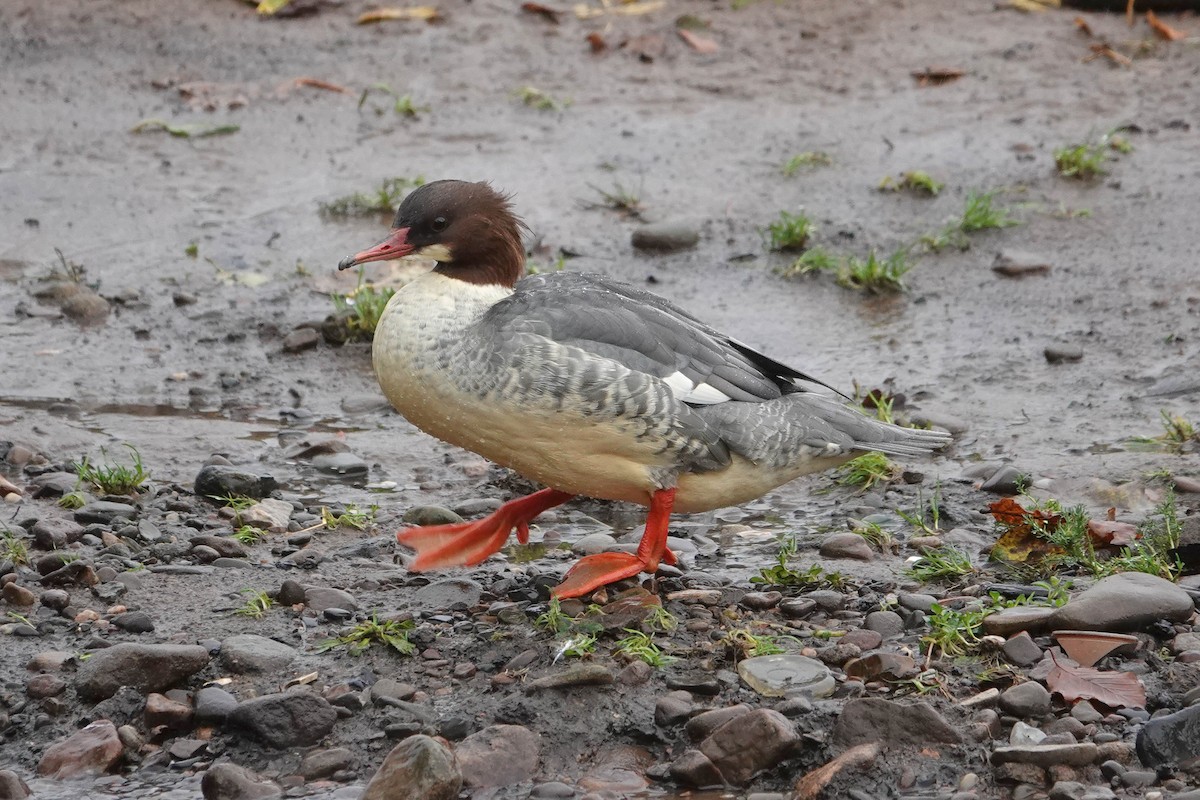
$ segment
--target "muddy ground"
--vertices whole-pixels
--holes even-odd
[[[353,23],[368,4],[316,5],[313,15],[261,20],[242,2],[11,2],[0,8],[0,227],[0,439],[24,442],[60,462],[136,446],[159,487],[188,486],[213,453],[271,475],[306,505],[379,504],[375,529],[330,533],[329,550],[392,531],[408,507],[507,496],[503,475],[413,429],[381,403],[365,343],[284,352],[284,336],[331,313],[330,290],[353,288],[354,275],[334,276],[336,261],[381,237],[386,218],[338,222],[321,217],[318,205],[397,176],[489,180],[508,191],[539,242],[533,262],[605,273],[652,288],[740,339],[844,389],[887,385],[957,433],[953,448],[917,468],[943,487],[954,521],[989,530],[967,472],[978,463],[1011,463],[1059,500],[1136,519],[1155,504],[1147,473],[1197,474],[1197,457],[1130,447],[1129,437],[1161,434],[1160,410],[1195,418],[1200,386],[1200,282],[1196,279],[1194,231],[1200,196],[1200,49],[1194,41],[1158,42],[1142,20],[1131,30],[1122,17],[1088,13],[1089,39],[1066,10],[1027,15],[991,2],[752,3],[744,7],[671,0],[655,13],[549,21],[501,2],[442,2],[440,22]],[[994,190],[1021,224],[972,236],[969,249],[916,250],[906,295],[871,297],[839,287],[828,275],[785,280],[773,271],[791,258],[768,251],[761,230],[784,210],[805,212],[818,222],[817,243],[858,256],[908,245],[960,213],[970,191]],[[916,504],[913,486],[863,501],[820,476],[782,488],[742,514],[696,515],[678,528],[721,545],[703,568],[740,584],[774,558],[776,535],[842,525],[853,513]],[[155,575],[133,604],[154,605],[158,640],[219,639],[238,630],[293,638],[295,620],[282,614],[259,623],[229,616],[230,583]],[[701,231],[700,245],[679,255],[644,255],[629,245],[637,220],[592,205],[616,183],[638,191],[648,220],[682,219]],[[59,263],[56,248],[112,306],[104,321],[83,327],[34,297]],[[1123,127],[1133,152],[1111,155],[1105,177],[1080,182],[1055,175],[1053,150]],[[577,778],[603,741],[638,734],[594,728],[575,710],[546,755],[547,775]],[[284,453],[302,436],[337,436],[371,466],[367,478],[339,481]],[[402,609],[412,588],[381,552],[382,579],[357,592],[367,610]],[[8,739],[1,757],[28,774],[41,750],[69,730],[66,720]],[[881,178],[919,168],[947,184],[936,199],[877,191]],[[241,126],[232,134],[189,139],[130,129],[144,119]],[[675,19],[686,13],[710,22],[717,53],[698,54],[676,35]],[[320,580],[344,587],[377,575],[365,558],[319,569]],[[903,557],[834,566],[861,579],[902,578]],[[638,525],[638,513],[589,502],[575,507],[625,531]],[[1016,281],[991,270],[1001,252],[1051,269]],[[281,579],[266,545],[245,587],[275,590]],[[833,164],[784,177],[781,164],[800,151],[828,152]],[[347,726],[339,741],[359,744],[364,779],[386,752],[385,742],[359,740]],[[12,682],[37,643],[5,644],[0,670]],[[427,108],[412,119],[395,113],[383,92],[359,93],[381,83]],[[538,111],[513,95],[528,85],[570,104]],[[951,83],[921,86],[911,73],[945,66],[966,71]],[[287,759],[248,747],[247,764],[287,772]],[[1129,66],[1086,57],[1101,40],[1133,58]],[[1049,363],[1045,347],[1081,348],[1080,361]],[[344,681],[357,666],[311,660]],[[610,48],[594,55],[584,37],[598,31]],[[309,77],[347,88],[344,94],[296,82]],[[740,520],[762,525],[741,535],[722,527]],[[368,493],[367,483],[395,482],[392,493]],[[495,710],[481,690],[463,702]]]

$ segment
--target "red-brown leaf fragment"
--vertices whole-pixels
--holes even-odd
[[[1182,40],[1187,38],[1187,34],[1168,25],[1155,15],[1151,9],[1146,12],[1146,20],[1157,36],[1163,40],[1172,41]]]
[[[1100,520],[1089,520],[1087,531],[1097,546],[1125,547],[1133,545],[1139,537],[1136,526],[1130,523]]]
[[[1136,675],[1130,672],[1103,671],[1088,667],[1064,665],[1056,661],[1054,668],[1047,677],[1047,686],[1052,693],[1058,693],[1068,705],[1084,699],[1094,701],[1112,709],[1124,707],[1144,708],[1146,700],[1145,689]]]
[[[586,40],[589,43],[592,53],[599,53],[608,49],[608,44],[602,35],[598,32],[592,32],[587,35]]]
[[[716,53],[719,49],[719,45],[713,40],[703,36],[698,35],[687,29],[678,29],[677,33],[685,42],[697,52],[703,54],[711,54]]]
[[[562,12],[539,3],[535,2],[524,2],[521,7],[523,11],[541,16],[546,20],[554,24],[559,24]]]
[[[954,81],[966,74],[964,70],[950,67],[939,66],[935,67],[928,67],[923,70],[911,72],[920,87],[943,85]]]

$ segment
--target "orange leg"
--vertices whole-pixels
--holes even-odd
[[[574,495],[548,488],[530,495],[509,501],[488,516],[476,521],[445,525],[414,527],[397,533],[397,541],[417,551],[417,557],[409,568],[415,572],[450,566],[473,566],[480,563],[501,548],[512,530],[516,528],[518,541],[523,544],[529,540],[529,523],[541,513],[571,499]]]
[[[645,530],[636,554],[613,552],[601,553],[583,557],[568,571],[563,582],[551,590],[554,596],[560,598],[578,597],[589,593],[609,583],[635,576],[642,572],[654,573],[658,568],[660,561],[669,564],[676,563],[675,555],[666,547],[670,515],[676,490],[672,489],[655,491],[652,497]]]

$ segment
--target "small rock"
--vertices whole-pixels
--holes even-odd
[[[919,671],[914,658],[898,653],[875,652],[847,662],[844,667],[846,676],[868,682],[875,680],[900,681],[916,675]]]
[[[67,591],[56,589],[51,589],[42,592],[39,598],[39,602],[44,606],[56,610],[61,610],[67,607],[70,603],[70,597]]]
[[[26,686],[26,694],[33,699],[43,699],[60,695],[67,687],[66,681],[57,675],[49,674],[42,674],[31,677]]]
[[[74,518],[76,522],[86,525],[92,523],[98,523],[109,524],[118,517],[133,520],[137,515],[137,509],[133,506],[128,504],[109,501],[95,500],[74,511]]]
[[[851,532],[841,532],[828,535],[821,543],[819,552],[822,557],[833,559],[841,558],[865,561],[870,561],[874,559],[874,553],[864,537]]]
[[[306,781],[311,781],[326,778],[341,770],[350,769],[355,761],[355,755],[347,748],[331,748],[312,751],[304,755],[300,765],[299,771]]]
[[[14,583],[6,583],[0,591],[0,595],[9,605],[21,607],[29,607],[34,605],[37,600],[37,595],[27,588]]]
[[[808,598],[802,597],[798,598],[789,598],[780,602],[779,607],[780,612],[786,617],[790,619],[801,619],[810,615],[818,608],[816,602]]]
[[[140,611],[133,611],[120,614],[112,618],[111,623],[121,629],[134,634],[140,634],[152,632],[155,628],[154,624],[150,617],[145,613]]]
[[[719,727],[736,718],[748,713],[752,710],[749,706],[742,704],[703,712],[689,719],[685,726],[685,731],[691,740],[698,742],[706,738]]]
[[[48,748],[38,764],[37,774],[59,780],[64,780],[82,776],[102,774],[117,765],[124,751],[113,722],[106,719],[91,723],[81,730]]]
[[[1056,364],[1081,361],[1084,355],[1082,348],[1075,345],[1055,344],[1046,346],[1043,351],[1044,356],[1047,362],[1051,364]]]
[[[1006,464],[1001,466],[980,484],[980,490],[1001,495],[1012,495],[1020,492],[1022,480],[1027,480],[1027,476],[1012,465]]]
[[[261,800],[268,798],[281,797],[283,793],[281,788],[243,767],[230,763],[221,763],[210,766],[201,779],[202,796],[207,800]]]
[[[0,769],[0,800],[23,800],[31,795],[29,788],[18,774],[8,769]]]
[[[901,616],[891,611],[876,611],[867,614],[864,620],[863,627],[868,630],[878,632],[884,640],[903,635],[904,631],[904,622]]]
[[[360,606],[352,595],[344,590],[328,587],[304,586],[304,602],[312,610],[319,613],[330,608],[336,608],[350,610],[357,610]]]
[[[468,786],[483,787],[507,786],[529,780],[536,770],[540,754],[541,738],[539,734],[517,725],[492,725],[467,737],[456,748],[456,754],[464,783]]]
[[[194,549],[201,546],[211,548],[217,557],[232,558],[246,558],[248,554],[244,546],[236,539],[229,536],[203,535],[193,537],[189,540]]]
[[[1010,732],[1009,741],[1010,745],[1034,745],[1039,744],[1047,738],[1047,734],[1041,730],[1018,720],[1014,725]]]
[[[673,691],[657,699],[654,716],[655,724],[665,728],[671,728],[685,721],[694,713],[695,707],[692,696],[687,691]]]
[[[1024,631],[1031,633],[1038,633],[1049,630],[1053,625],[1056,609],[1045,607],[1036,607],[1030,606],[1004,609],[985,617],[982,626],[986,634],[1009,637]]]
[[[1025,718],[1034,717],[1042,717],[1049,713],[1051,708],[1051,695],[1045,687],[1035,681],[1027,681],[1011,687],[1002,693],[998,702],[999,707],[1005,712],[1013,716]]]
[[[1033,640],[1027,632],[1022,632],[1008,639],[1002,647],[1004,653],[1008,660],[1019,666],[1030,666],[1041,660],[1043,656],[1043,651]]]
[[[1001,251],[996,257],[992,267],[993,271],[1002,276],[1012,278],[1020,278],[1035,275],[1044,275],[1049,273],[1052,267],[1048,259],[1039,255],[1018,251]]]
[[[269,746],[278,749],[316,744],[331,732],[337,719],[337,713],[323,697],[309,692],[287,692],[265,695],[239,703],[228,719],[229,724],[244,729]]]
[[[632,246],[638,249],[662,251],[666,252],[688,249],[695,246],[699,240],[699,233],[695,227],[683,221],[671,220],[641,226],[633,231],[631,238]]]
[[[199,689],[194,696],[194,719],[199,724],[222,725],[238,705],[237,699],[231,694],[218,686],[209,686]]]
[[[251,634],[240,634],[228,638],[222,642],[220,656],[221,664],[231,672],[237,674],[272,673],[279,672],[288,667],[297,655],[296,651],[290,646],[265,637]]]
[[[1182,762],[1192,759],[1200,752],[1200,705],[1193,705],[1176,712],[1153,718],[1146,722],[1138,733],[1136,741],[1137,754],[1143,764],[1152,767]]]
[[[210,660],[209,652],[203,647],[191,645],[121,643],[98,651],[80,666],[75,679],[76,690],[82,700],[93,702],[111,697],[121,686],[131,686],[143,694],[167,689],[204,668]]]
[[[878,741],[888,746],[911,747],[931,743],[960,743],[961,737],[957,730],[927,704],[922,702],[906,704],[875,698],[852,700],[845,705],[834,727],[833,738],[839,745],[850,746]]]
[[[793,746],[799,743],[800,737],[792,723],[780,713],[769,709],[758,709],[736,717],[717,729],[701,743],[699,750],[711,761],[725,781],[734,785],[744,785],[759,772],[772,767],[788,755]]]
[[[110,305],[108,301],[91,290],[80,285],[80,290],[63,300],[60,306],[65,316],[84,326],[96,325],[105,321],[110,311]]]
[[[423,526],[463,523],[463,518],[449,509],[441,506],[426,505],[410,507],[403,515],[402,521],[410,525]]]
[[[709,758],[698,750],[688,750],[676,759],[670,767],[670,774],[678,783],[699,788],[722,786],[725,782],[721,774]]]
[[[1104,578],[1053,612],[1053,626],[1060,629],[1122,632],[1127,631],[1138,631],[1161,619],[1177,622],[1186,621],[1195,610],[1195,605],[1186,591],[1170,581],[1143,572],[1124,572]]]
[[[799,655],[783,654],[747,658],[737,664],[738,675],[756,692],[766,697],[781,697],[804,692],[813,698],[828,697],[833,693],[836,684],[828,668],[819,661]]]
[[[459,608],[467,608],[478,604],[484,587],[478,582],[463,578],[444,578],[430,583],[418,589],[413,595],[412,601],[414,606],[421,608],[448,610]]]
[[[284,337],[282,344],[283,351],[289,353],[298,353],[315,347],[321,342],[321,336],[318,330],[310,327],[302,327],[292,331]]]
[[[207,741],[187,738],[180,738],[171,743],[168,752],[171,757],[177,760],[186,760],[194,758],[205,753],[208,745]]]
[[[242,524],[248,525],[275,533],[285,533],[288,529],[288,525],[295,510],[291,503],[273,498],[265,498],[246,509],[239,514],[239,518]],[[241,557],[245,556],[244,550]]]
[[[144,715],[146,727],[152,729],[161,726],[181,730],[190,727],[193,716],[193,709],[189,704],[178,702],[158,693],[147,694]]]
[[[783,598],[781,593],[777,591],[770,591],[768,592],[749,592],[744,595],[739,602],[739,605],[751,610],[768,610],[780,604]]]
[[[993,765],[1012,763],[1032,764],[1044,769],[1057,765],[1080,766],[1091,764],[1097,756],[1097,746],[1089,741],[1071,744],[1011,746],[994,747],[991,758]]]
[[[361,800],[456,800],[463,783],[463,776],[454,754],[442,740],[419,734],[405,739],[390,752],[363,792]]]
[[[313,466],[320,472],[331,475],[344,476],[366,476],[369,471],[369,466],[363,458],[353,453],[347,452],[339,452],[328,454],[318,454],[312,460]]]
[[[268,475],[259,475],[231,466],[211,464],[202,468],[195,479],[194,490],[198,496],[219,498],[228,496],[262,498],[278,488],[277,480]]]

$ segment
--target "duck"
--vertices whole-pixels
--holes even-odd
[[[646,526],[635,552],[602,552],[581,557],[552,591],[555,598],[583,597],[607,585],[678,562],[667,541],[671,515],[703,512],[748,502],[803,475],[828,470],[869,451],[908,458],[926,455],[948,443],[948,432],[901,427],[874,419],[828,393],[830,386],[719,331],[664,298],[603,275],[565,271],[528,275],[522,236],[525,226],[513,209],[511,197],[486,182],[440,180],[417,187],[399,205],[388,237],[339,263],[339,269],[403,258],[431,260],[435,266],[395,291],[378,322],[372,345],[372,364],[383,394],[401,415],[420,430],[512,470],[546,488],[506,502],[480,520],[402,529],[396,540],[416,553],[408,568],[416,572],[479,564],[501,549],[514,531],[519,542],[528,543],[531,522],[540,514],[577,496],[635,503],[647,507]]]

